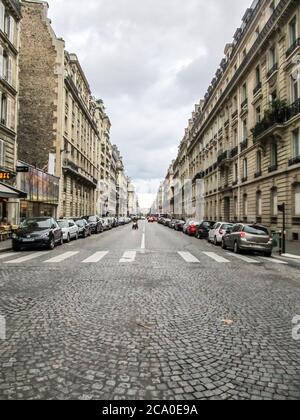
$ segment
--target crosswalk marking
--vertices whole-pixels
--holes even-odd
[[[262,259],[269,262],[277,264],[286,265],[288,265],[288,263],[275,258],[261,257],[261,259]]]
[[[0,254],[0,260],[1,260],[12,257],[19,255],[19,253],[2,253],[4,254]]]
[[[124,253],[122,258],[120,259],[120,263],[130,263],[135,261],[136,255],[136,251],[128,251]]]
[[[71,258],[71,257],[76,255],[79,254],[79,251],[75,251],[71,252],[67,252],[58,256],[52,258],[44,262],[47,263],[56,263],[64,261],[67,259]]]
[[[179,255],[188,263],[199,263],[200,261],[194,256],[190,253],[188,252],[178,252]]]
[[[21,264],[21,263],[29,261],[42,256],[48,253],[49,252],[38,252],[36,253],[35,253],[28,255],[15,259],[8,261],[5,262],[5,264]]]
[[[88,258],[81,262],[84,263],[96,263],[102,260],[109,252],[107,251],[103,251],[101,252],[97,252]]]
[[[209,257],[215,261],[219,263],[230,263],[230,261],[212,252],[204,252],[203,254]]]
[[[245,256],[240,255],[236,254],[228,253],[226,254],[229,255],[233,257],[248,263],[254,264],[258,264],[261,262],[247,257]]]

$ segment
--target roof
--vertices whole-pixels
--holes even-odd
[[[27,198],[27,193],[26,193],[15,188],[7,184],[0,182],[0,198]]]

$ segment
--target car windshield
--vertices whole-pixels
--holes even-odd
[[[233,226],[232,224],[223,224],[221,227],[221,229],[226,230],[232,230]]]
[[[92,216],[88,218],[88,221],[91,222],[97,222],[97,220],[96,216]]]
[[[38,229],[50,229],[51,227],[51,220],[49,219],[27,219],[22,223],[21,227],[23,228]]]
[[[64,220],[62,221],[57,221],[58,224],[60,228],[68,228],[68,222]]]
[[[268,236],[269,234],[268,230],[266,228],[258,226],[245,226],[244,228],[244,232],[245,232],[252,235],[264,236]]]
[[[77,226],[82,227],[84,226],[84,221],[83,220],[79,220],[77,221],[76,222]]]

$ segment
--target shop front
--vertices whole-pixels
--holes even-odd
[[[20,199],[24,199],[28,196],[26,193],[17,189],[9,184],[0,181],[0,225],[15,225],[19,224],[20,206]]]
[[[19,161],[18,166],[19,172],[17,177],[18,181],[18,187],[23,191],[27,193],[27,198],[20,201],[20,216],[21,220],[30,217],[42,217],[44,216],[57,218],[57,211],[59,200],[59,178],[49,174],[28,164]]]

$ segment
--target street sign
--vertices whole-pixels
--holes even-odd
[[[10,172],[6,171],[0,171],[0,181],[3,180],[10,180],[12,178],[12,174]]]
[[[17,166],[16,170],[18,174],[19,173],[28,173],[29,171],[29,167],[27,166]]]
[[[284,212],[285,210],[285,204],[281,204],[283,205],[278,205],[278,211],[280,212]]]

